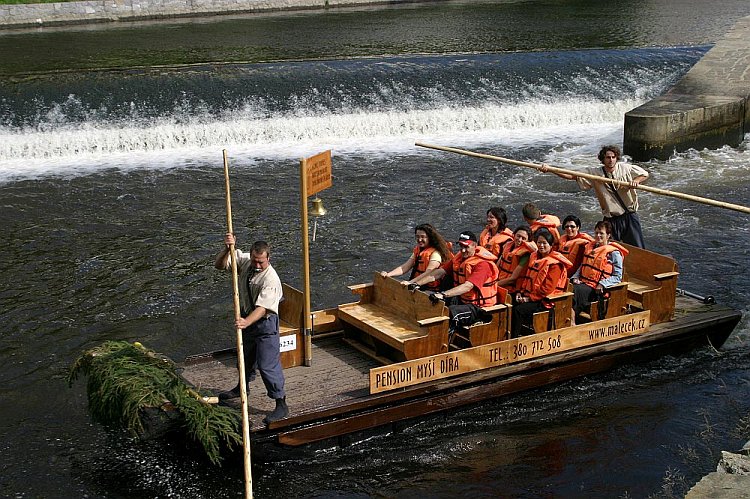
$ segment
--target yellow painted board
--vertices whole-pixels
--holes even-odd
[[[498,342],[370,369],[370,393],[374,394],[489,368],[502,366],[592,345],[604,343],[626,337],[645,333],[649,327],[649,310],[589,323]]]

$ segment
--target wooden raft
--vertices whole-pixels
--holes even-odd
[[[630,306],[640,310],[650,310],[650,322],[653,324],[671,321],[674,316],[677,281],[679,274],[677,264],[673,258],[625,244],[623,245],[630,251],[624,262],[625,274],[622,279],[627,282],[627,301]]]

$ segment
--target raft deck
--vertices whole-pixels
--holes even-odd
[[[249,414],[255,438],[276,438],[282,443],[297,445],[332,437],[498,396],[609,369],[622,363],[650,359],[645,350],[658,350],[659,354],[680,352],[680,346],[690,348],[710,341],[716,348],[720,347],[740,320],[741,313],[720,305],[707,305],[695,299],[677,296],[674,321],[655,324],[644,334],[615,340],[537,359],[526,360],[502,367],[476,371],[453,378],[420,384],[382,394],[369,394],[369,370],[383,365],[349,345],[340,336],[328,334],[313,341],[312,366],[285,369],[287,398],[290,409],[289,417],[268,427],[261,421],[273,409],[274,403],[267,395],[259,375],[250,385],[248,393]],[[217,392],[234,388],[237,379],[236,358],[233,348],[212,353],[188,357],[183,365],[183,377],[195,386]],[[239,408],[239,398],[228,402]],[[488,389],[486,384],[494,384],[493,389]]]
[[[381,365],[373,359],[348,345],[339,336],[313,341],[312,366],[285,369],[285,386],[291,416],[314,412],[324,406],[344,406],[352,401],[369,396],[369,370]],[[183,377],[195,386],[219,393],[233,388],[237,383],[237,360],[234,348],[209,354],[186,358]],[[248,394],[249,416],[254,430],[264,428],[263,418],[272,411],[276,403],[268,397],[259,375],[250,383]],[[239,398],[227,401],[228,405],[239,407],[240,403]]]

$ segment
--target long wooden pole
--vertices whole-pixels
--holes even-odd
[[[307,160],[304,158],[300,160],[300,203],[301,225],[302,253],[303,303],[303,328],[304,350],[304,365],[310,367],[312,360],[312,335],[311,312],[310,287],[309,252],[309,234],[307,200]]]
[[[750,207],[724,202],[702,197],[638,184],[635,188],[653,193],[676,198],[746,213],[750,213]],[[484,154],[456,148],[421,143],[417,142],[416,146],[460,154],[473,157],[493,160],[513,165],[531,168],[538,170],[542,170],[542,165],[520,161],[492,155]],[[547,171],[554,173],[561,173],[583,178],[593,181],[602,182],[606,182],[613,185],[624,186],[630,186],[630,183],[613,179],[609,179],[604,177],[550,166],[547,166]]]
[[[253,498],[252,487],[251,462],[249,430],[250,426],[248,412],[247,389],[242,336],[242,328],[236,328],[236,337],[240,393],[242,409],[244,465],[245,491],[245,497],[249,499]],[[234,244],[231,244],[230,250],[233,286],[233,297],[235,321],[241,318],[239,295],[238,271]],[[224,173],[225,177],[227,224],[229,234],[233,232],[229,175],[227,151],[223,150]]]

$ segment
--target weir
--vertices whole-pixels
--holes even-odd
[[[718,148],[724,145],[736,147],[742,142],[745,133],[750,133],[750,44],[750,16],[743,18],[674,86],[667,93],[625,113],[623,151],[637,161],[646,161],[653,158],[667,160],[673,153],[689,149]]]

